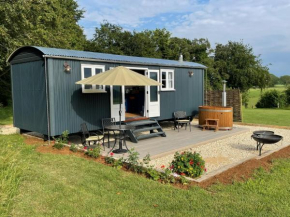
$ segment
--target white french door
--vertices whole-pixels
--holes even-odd
[[[119,121],[119,117],[120,103],[121,105],[121,110],[122,112],[121,117],[121,121],[124,121],[125,119],[125,103],[124,86],[110,86],[110,90],[111,98],[110,96],[111,112],[111,118],[115,118],[116,121]]]
[[[146,98],[147,98],[147,106],[148,104],[147,115],[149,117],[159,117],[160,115],[160,99],[159,86],[149,86],[151,87],[147,87],[148,94]],[[158,82],[159,82],[159,70],[148,70],[148,78],[150,78]]]

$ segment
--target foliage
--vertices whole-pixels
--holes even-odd
[[[126,160],[127,166],[128,164],[128,169],[133,170],[131,171],[138,172],[139,170],[139,166],[140,168],[139,164],[138,159],[139,161],[139,153],[133,148],[129,150],[127,159]]]
[[[199,153],[194,152],[194,153],[187,151],[180,153],[176,152],[174,156],[174,160],[171,163],[171,165],[172,171],[182,176],[197,177],[198,177],[203,174],[204,171],[206,171],[205,164],[204,160],[202,158]]]
[[[259,100],[256,105],[257,108],[277,108],[282,107],[284,106],[286,101],[285,99],[285,95],[282,93],[276,90],[269,90],[262,94]]]
[[[258,57],[253,54],[253,48],[248,45],[244,45],[242,41],[240,42],[233,42],[229,41],[227,45],[218,44],[216,45],[214,61],[214,67],[218,72],[220,76],[223,80],[227,80],[227,86],[231,88],[237,88],[244,92],[248,90],[253,86],[257,86],[262,89],[266,87],[270,79],[268,68],[264,66],[262,66],[261,61]]]
[[[83,29],[78,25],[78,21],[82,18],[84,11],[80,10],[76,1],[74,0],[13,0],[9,1],[1,1],[0,6],[0,42],[0,101],[6,106],[11,96],[10,79],[10,69],[6,60],[13,51],[22,46],[29,45],[63,48],[74,49],[83,49],[85,42],[85,37],[83,33]]]
[[[289,106],[290,104],[290,85],[285,91],[286,98],[286,102]]]
[[[163,173],[160,173],[160,178],[163,184],[164,183],[175,183],[175,178],[172,174],[171,170],[169,168],[165,168],[164,164],[163,166],[162,164],[161,168],[163,171]]]
[[[53,146],[55,148],[59,150],[63,149],[64,147],[64,143],[56,142],[55,142]]]
[[[146,172],[147,176],[151,179],[155,181],[158,181],[160,178],[160,173],[153,168],[148,168]]]
[[[270,87],[274,87],[274,86],[279,84],[280,82],[280,78],[274,75],[275,74],[270,74],[270,81],[268,86]]]
[[[55,148],[59,147],[58,149],[64,148],[63,147],[63,145],[68,143],[68,139],[69,131],[67,130],[65,131],[63,131],[62,134],[58,137],[57,138],[53,137],[53,138],[55,142],[54,148],[55,146]]]
[[[187,185],[189,183],[188,179],[185,178],[187,177],[181,176],[179,178],[181,184],[183,185]]]
[[[5,107],[0,107],[0,125],[4,125],[13,124],[13,111],[12,106],[7,106]]]
[[[105,162],[108,164],[113,164],[115,160],[115,158],[113,158],[114,153],[112,152],[111,151],[110,156],[106,156],[105,158]]]
[[[245,107],[246,109],[248,107],[249,99],[249,91],[246,91],[242,93],[242,103]]]
[[[100,156],[101,150],[101,145],[99,144],[97,144],[95,148],[91,148],[87,149],[88,150],[84,153],[87,155],[93,158],[98,158]]]
[[[283,75],[285,76],[281,76],[280,79],[281,84],[286,85],[284,86],[288,86],[290,83],[290,76],[288,75]]]
[[[124,159],[123,157],[122,157],[118,159],[113,162],[113,167],[119,169],[121,169],[123,167]]]
[[[73,152],[77,152],[78,150],[77,146],[75,145],[77,144],[71,144],[69,149]]]

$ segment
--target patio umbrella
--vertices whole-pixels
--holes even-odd
[[[77,82],[76,83],[76,84],[89,85],[97,85],[128,86],[161,86],[162,84],[152,79],[146,77],[122,66],[119,66],[115,68],[107,71],[84,79]],[[120,125],[121,123],[121,117],[122,113],[121,104],[120,102],[120,108],[119,112],[120,120]],[[120,90],[120,94],[122,98],[122,93]]]

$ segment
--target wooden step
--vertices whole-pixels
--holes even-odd
[[[134,130],[133,131],[134,133],[148,131],[161,129],[161,127],[159,126],[154,126],[152,127],[146,127]]]
[[[157,123],[157,121],[151,120],[142,120],[140,121],[126,122],[126,125],[137,126],[146,125],[153,124]]]

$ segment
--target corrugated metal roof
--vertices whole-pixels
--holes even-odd
[[[206,68],[204,65],[192,62],[188,62],[184,61],[182,62],[171,60],[160,59],[130,56],[117,55],[93,52],[82,51],[72,50],[62,49],[52,48],[40,47],[34,46],[46,55],[49,56],[56,56],[71,57],[75,58],[94,59],[102,60],[106,61],[123,62],[133,63],[144,64],[168,66],[184,67],[199,68]]]
[[[171,60],[151,58],[141,57],[129,56],[109,54],[83,51],[73,50],[54,48],[31,46],[36,49],[37,49],[42,52],[45,56],[58,57],[76,58],[85,59],[94,59],[98,60],[116,62],[127,63],[131,63],[145,65],[149,65],[170,66],[179,67],[200,68],[207,68],[204,65],[192,62],[188,62],[184,61],[182,62]],[[22,47],[13,52],[8,59],[8,61],[12,58],[14,53],[15,53],[21,49],[24,49],[25,47]],[[30,46],[26,46],[26,47],[30,47]]]

